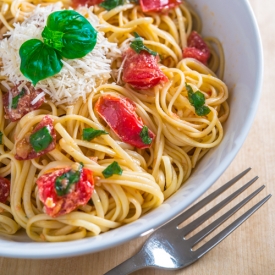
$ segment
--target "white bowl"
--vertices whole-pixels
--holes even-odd
[[[210,187],[221,175],[229,165],[241,147],[247,136],[255,115],[260,98],[263,73],[263,60],[261,42],[257,25],[248,0],[233,0],[229,1],[213,0],[191,0],[191,4],[199,13],[203,22],[203,34],[218,37],[223,45],[226,59],[225,76],[225,81],[229,88],[230,94],[229,102],[231,110],[230,116],[225,125],[225,135],[221,144],[207,154],[199,164],[187,182],[183,185],[181,189],[156,209],[134,222],[95,237],[71,242],[59,243],[33,243],[23,233],[15,236],[0,236],[0,256],[23,258],[52,258],[74,256],[103,250],[121,244],[141,235],[146,232],[155,228],[177,215],[192,203]]]

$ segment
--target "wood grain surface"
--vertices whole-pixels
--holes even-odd
[[[246,168],[253,167],[252,171],[242,180],[242,184],[257,174],[260,177],[254,187],[250,187],[248,191],[241,195],[242,198],[263,184],[267,186],[259,196],[232,218],[237,217],[261,198],[270,193],[275,194],[275,103],[275,92],[273,85],[275,81],[275,9],[274,0],[250,0],[251,4],[259,25],[263,43],[265,62],[264,82],[261,102],[253,126],[242,148],[230,166],[218,181],[208,192],[208,194]],[[135,275],[230,275],[275,275],[275,200],[274,196],[247,221],[216,247],[194,264],[182,270],[174,271],[147,269],[135,272]],[[0,275],[47,275],[51,274],[58,275],[101,275],[133,254],[140,248],[146,237],[142,237],[115,248],[98,253],[73,258],[50,260],[31,260],[0,258]],[[208,208],[218,202],[215,200]],[[235,205],[238,199],[230,204]]]

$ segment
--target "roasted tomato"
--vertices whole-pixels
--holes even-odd
[[[20,119],[26,114],[32,111],[37,109],[43,104],[45,99],[44,96],[37,101],[36,103],[32,104],[33,100],[42,92],[44,92],[40,89],[36,89],[32,86],[29,84],[19,90],[19,85],[15,86],[8,92],[3,95],[3,101],[4,109],[6,114],[4,118],[9,119],[12,121],[16,121]]]
[[[129,48],[123,55],[124,64],[123,67],[123,73],[122,80],[125,82],[130,84],[134,88],[142,90],[149,89],[163,82],[167,82],[169,80],[160,69],[158,65],[159,56],[152,55],[145,51],[141,51],[140,53],[136,53],[133,49]]]
[[[104,0],[72,0],[72,5],[75,9],[76,8],[79,6],[83,6],[87,5],[88,7],[96,5],[101,3]]]
[[[107,94],[100,97],[97,102],[95,106],[97,113],[101,116],[120,139],[124,142],[134,146],[141,149],[150,147],[152,142],[156,135],[151,131],[144,124],[141,118],[137,115],[135,111],[136,107],[134,103],[128,99]]]
[[[187,47],[183,49],[183,57],[185,58],[189,57],[194,58],[199,61],[203,63],[203,64],[207,64],[207,62],[210,56],[210,51],[207,45],[201,36],[195,31],[193,31],[189,36],[187,42]]]
[[[53,120],[49,116],[45,116],[41,121],[34,129],[31,133],[29,133],[21,140],[16,143],[16,152],[15,159],[22,160],[33,159],[45,154],[51,151],[55,148],[56,144],[56,134],[53,125]]]
[[[139,1],[142,11],[145,12],[158,12],[164,10],[164,11],[170,9],[177,7],[178,5],[182,3],[182,1],[180,0],[141,0]]]
[[[8,197],[10,193],[10,181],[7,179],[3,177],[0,177],[0,201],[1,203],[5,203],[6,202]]]
[[[38,178],[36,182],[38,186],[39,192],[39,198],[43,203],[45,207],[45,213],[52,217],[57,217],[71,212],[79,206],[87,204],[91,197],[93,192],[94,188],[93,172],[87,168],[83,168],[83,164],[75,163],[70,167],[63,168],[57,169],[53,169],[47,172]]]

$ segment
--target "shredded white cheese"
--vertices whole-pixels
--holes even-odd
[[[84,57],[79,59],[62,59],[63,67],[59,73],[51,77],[45,79],[38,82],[35,88],[41,88],[45,92],[38,95],[39,98],[34,99],[32,104],[38,101],[44,94],[48,94],[52,100],[57,105],[62,104],[66,104],[70,105],[74,103],[81,97],[86,101],[87,95],[100,85],[107,83],[111,76],[111,63],[113,59],[122,55],[116,43],[111,43],[104,37],[104,33],[98,31],[97,39],[97,43],[94,49]],[[45,26],[47,18],[53,11],[61,10],[60,4],[57,4],[44,7],[39,6],[34,10],[33,14],[22,23],[14,23],[14,30],[10,31],[5,35],[9,36],[0,42],[0,55],[3,65],[1,69],[1,74],[7,77],[9,81],[16,85],[23,81],[24,85],[28,81],[20,71],[20,62],[19,49],[24,42],[30,39],[39,39],[43,41],[41,34]],[[97,31],[100,26],[98,17],[92,12],[92,8],[87,8],[83,7],[78,11],[85,16]]]

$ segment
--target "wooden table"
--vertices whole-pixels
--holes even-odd
[[[249,0],[257,18],[262,37],[265,57],[265,71],[262,97],[256,118],[247,140],[235,159],[225,173],[209,191],[209,193],[241,171],[249,166],[253,168],[246,180],[257,174],[260,178],[254,187],[250,188],[242,197],[248,194],[257,187],[265,183],[266,187],[258,199],[252,201],[255,202],[269,193],[275,194],[275,90],[273,86],[275,82],[275,8],[273,0]],[[168,275],[172,274],[197,275],[271,275],[275,274],[275,216],[275,201],[273,196],[266,204],[238,229],[215,248],[196,263],[180,271],[170,271],[147,269],[133,273],[139,275]],[[44,275],[48,274],[63,275],[101,275],[105,272],[135,253],[147,237],[143,237],[107,251],[74,258],[50,260],[29,260],[0,258],[0,275]],[[251,203],[244,208],[248,209]]]

